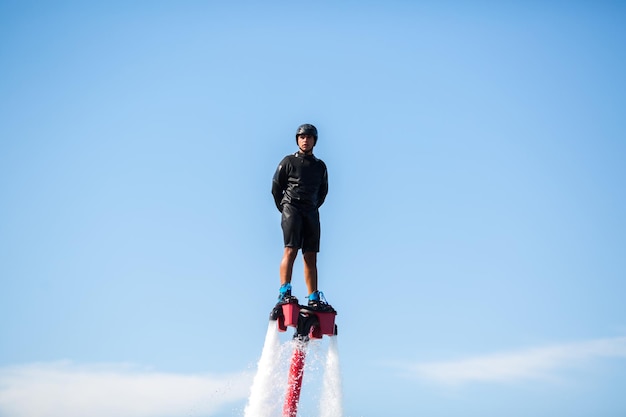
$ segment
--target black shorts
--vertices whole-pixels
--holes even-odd
[[[285,247],[290,247],[302,249],[302,252],[319,252],[321,228],[319,218],[319,213],[317,209],[309,210],[303,210],[289,204],[284,204],[282,212],[281,226],[283,231],[284,243]]]

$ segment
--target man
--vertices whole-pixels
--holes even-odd
[[[303,124],[296,130],[296,140],[299,150],[295,154],[286,156],[280,163],[274,175],[272,183],[272,192],[276,206],[282,214],[281,223],[285,246],[280,268],[280,276],[279,303],[298,301],[291,294],[291,283],[294,262],[301,248],[304,264],[304,278],[308,291],[308,306],[324,310],[332,309],[318,289],[317,260],[320,244],[320,232],[319,207],[324,203],[328,190],[327,168],[324,162],[313,155],[313,149],[317,142],[318,136],[317,128],[310,124]]]

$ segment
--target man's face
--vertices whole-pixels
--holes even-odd
[[[297,137],[298,146],[302,152],[307,153],[313,152],[312,151],[315,144],[315,138],[313,135],[307,134],[299,134]]]

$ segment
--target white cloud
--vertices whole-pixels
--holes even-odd
[[[524,379],[549,379],[558,375],[558,371],[579,366],[591,360],[603,357],[626,357],[626,337],[621,337],[550,346],[505,353],[499,353],[452,361],[410,364],[405,367],[412,376],[445,384],[456,385],[474,381],[493,382],[507,382]]]
[[[124,365],[97,365],[81,366],[66,362],[58,362],[10,367],[0,369],[0,414],[15,417],[112,417],[166,417],[186,415],[209,416],[214,414],[227,404],[246,398],[248,394],[252,376],[248,374],[212,375],[203,374],[193,375],[151,372]]]

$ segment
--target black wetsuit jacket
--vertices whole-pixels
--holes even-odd
[[[313,155],[305,155],[300,152],[296,152],[295,154],[286,156],[280,163],[274,175],[272,183],[272,192],[277,209],[282,212],[282,204],[291,204],[301,209],[305,210],[318,209],[323,203],[328,192],[328,184],[327,169],[325,163]]]

